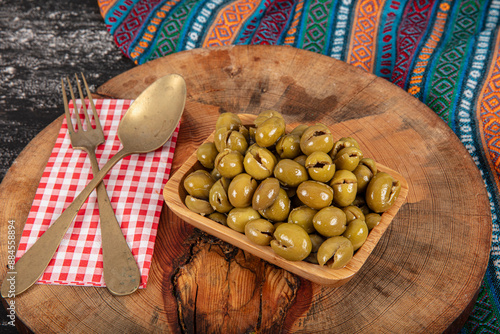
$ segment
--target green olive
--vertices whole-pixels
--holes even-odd
[[[305,167],[311,179],[322,182],[327,182],[331,180],[335,172],[335,166],[333,163],[331,158],[326,152],[317,151],[310,154],[307,158],[305,162]]]
[[[295,134],[288,134],[281,137],[278,141],[275,148],[278,154],[281,159],[293,159],[302,154],[300,147],[300,139],[299,135]]]
[[[334,144],[333,137],[328,127],[322,124],[317,124],[309,127],[304,131],[301,137],[300,144],[301,149],[304,154],[309,155],[313,152],[318,151],[324,152],[326,153],[330,152]]]
[[[352,171],[358,166],[359,162],[363,159],[363,155],[362,151],[358,148],[352,146],[350,147],[346,147],[339,151],[335,157],[334,162],[336,166],[336,169],[341,170],[341,169],[345,170]]]
[[[275,253],[287,260],[294,261],[300,261],[305,259],[310,253],[312,248],[312,244],[309,236],[306,231],[297,225],[285,223],[277,227],[274,233],[274,240],[271,241],[270,244]]]
[[[249,222],[245,225],[245,234],[250,241],[256,244],[264,246],[268,246],[273,238],[273,235],[275,228],[273,224],[267,220],[263,219],[256,219]]]
[[[293,159],[296,162],[305,167],[305,164],[307,159],[307,155],[301,155]]]
[[[307,206],[302,206],[293,209],[289,214],[288,219],[288,223],[296,224],[302,227],[307,233],[312,233],[316,231],[313,224],[313,217],[318,211]]]
[[[212,142],[206,142],[208,143],[203,143],[197,150],[197,158],[198,160],[205,168],[212,169],[214,168],[214,162],[218,152],[214,143]]]
[[[188,175],[185,179],[183,183],[185,189],[191,196],[202,199],[208,199],[209,195],[209,192],[215,181],[211,175],[207,171],[203,170],[196,170]]]
[[[214,212],[210,214],[206,217],[222,225],[227,226],[227,217],[225,214],[218,212]]]
[[[208,201],[204,199],[200,199],[189,195],[187,195],[185,199],[185,204],[188,209],[192,211],[201,215],[207,215],[213,212],[214,210]]]
[[[377,172],[377,168],[375,163],[372,159],[368,158],[363,158],[353,172],[357,179],[357,193],[364,193],[368,184],[371,179]]]
[[[317,252],[322,243],[325,241],[325,238],[320,235],[316,233],[312,233],[314,234],[309,234],[311,240],[312,248],[311,252],[308,257],[303,260],[314,264],[318,264],[317,256]]]
[[[230,202],[228,196],[228,191],[230,180],[226,178],[222,177],[222,178],[215,182],[215,183],[210,190],[209,195],[209,201],[212,207],[217,211],[221,213],[226,213],[230,211],[233,207]]]
[[[227,225],[232,229],[239,232],[244,233],[245,231],[245,225],[250,221],[261,218],[260,214],[255,210],[250,207],[245,208],[234,208],[228,213],[227,218]]]
[[[352,172],[345,170],[339,170],[335,172],[330,184],[333,190],[333,200],[336,205],[341,207],[348,206],[352,204],[356,197],[357,191],[357,180],[355,176]]]
[[[338,269],[343,267],[352,259],[353,255],[353,247],[351,242],[346,238],[342,236],[336,236],[328,239],[321,245],[317,252],[318,256],[318,261],[319,265],[323,266],[325,265],[333,269]]]
[[[262,210],[259,210],[259,213],[265,218],[274,222],[285,221],[289,214],[291,206],[291,202],[285,190],[280,188],[278,192],[278,195],[276,199],[272,204],[272,205]]]
[[[353,250],[355,251],[361,247],[367,239],[368,233],[368,228],[364,220],[359,219],[355,219],[349,222],[343,236],[350,240],[353,246]]]
[[[305,124],[300,124],[294,128],[290,133],[291,134],[298,135],[300,138],[304,132],[309,126]]]
[[[377,213],[381,213],[386,211],[392,206],[399,195],[401,188],[400,181],[394,180],[390,174],[383,172],[378,172],[371,180],[367,187],[366,192],[366,202],[369,208],[373,211]]]
[[[253,195],[252,202],[252,207],[256,210],[262,210],[267,208],[271,206],[275,201],[278,196],[280,188],[279,181],[275,178],[267,178],[260,183],[255,191]]]
[[[256,118],[255,117],[254,123],[255,127],[257,127],[267,120],[272,117],[276,117],[280,118],[284,120],[283,116],[280,112],[273,110],[266,110],[261,112],[260,112]]]
[[[313,220],[313,224],[316,231],[323,236],[328,237],[338,236],[342,234],[346,229],[346,214],[340,209],[336,207],[330,206],[324,208],[320,210],[314,215]]]
[[[236,114],[228,112],[220,114],[216,122],[215,129],[217,130],[221,128],[224,128],[228,130],[234,130],[239,128],[242,124],[241,120],[237,114]]]
[[[355,198],[352,204],[352,205],[357,207],[360,208],[360,209],[365,216],[370,213],[370,210],[366,203],[366,199],[365,199],[364,195],[359,195],[358,193]]]
[[[250,206],[252,203],[252,199],[255,191],[258,185],[256,180],[249,175],[245,173],[241,173],[233,178],[229,185],[228,192],[228,198],[231,204],[235,207],[241,208]]]
[[[297,189],[297,196],[302,203],[314,209],[319,210],[330,205],[333,199],[333,192],[332,188],[325,184],[320,182],[314,181],[305,181],[300,184]]]
[[[211,176],[215,179],[213,180],[218,180],[223,176],[221,176],[219,171],[215,168],[210,172]]]
[[[351,206],[343,207],[342,210],[346,215],[347,222],[349,222],[355,219],[360,219],[365,220],[365,216],[361,209],[358,207],[353,205],[349,205]]]
[[[219,128],[221,129],[216,130],[214,137],[214,144],[218,152],[221,152],[226,149],[229,149],[233,151],[237,151],[244,155],[248,147],[248,143],[246,137],[241,132],[233,130],[228,130],[224,128]]]
[[[296,162],[290,159],[281,159],[277,164],[274,169],[274,176],[279,180],[282,185],[290,187],[296,187],[300,184],[308,179],[308,174],[306,170],[303,166]]]
[[[232,151],[227,149],[218,154],[215,161],[215,165],[221,176],[228,178],[232,178],[239,174],[243,172],[244,168],[243,163],[243,158],[242,154],[236,151]]]
[[[273,172],[276,162],[275,156],[271,153],[268,149],[260,147],[258,145],[254,145],[249,148],[244,158],[243,164],[246,172],[257,180],[262,180],[271,176]]]
[[[373,229],[376,226],[380,223],[381,219],[381,215],[376,213],[370,213],[365,216],[365,221],[367,225],[369,230]]]
[[[344,148],[349,147],[355,147],[360,148],[359,144],[358,143],[354,138],[350,137],[342,137],[342,138],[335,142],[333,147],[329,154],[334,159],[338,152]]]
[[[258,145],[262,147],[269,147],[275,144],[281,136],[285,134],[286,125],[284,119],[279,117],[271,117],[260,124],[257,128],[255,135],[255,140]]]

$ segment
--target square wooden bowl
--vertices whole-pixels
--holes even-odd
[[[354,256],[345,267],[338,269],[333,269],[302,261],[289,261],[275,254],[271,247],[252,244],[245,235],[205,217],[191,211],[185,206],[184,201],[187,194],[183,186],[184,178],[195,170],[203,168],[196,158],[196,150],[189,158],[175,173],[165,185],[163,194],[165,202],[172,211],[185,221],[204,231],[260,258],[311,281],[318,284],[333,286],[340,286],[349,281],[361,268],[390,224],[392,220],[406,199],[408,192],[408,184],[405,178],[394,170],[377,163],[378,170],[388,173],[402,184],[400,194],[393,206],[387,211],[383,213],[380,223],[371,230],[363,246],[355,252]],[[251,125],[256,115],[238,114],[244,125]],[[213,132],[204,142],[213,142]]]

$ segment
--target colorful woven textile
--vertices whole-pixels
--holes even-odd
[[[475,332],[481,329],[491,333],[500,331],[500,239],[500,228],[498,216],[500,205],[500,37],[500,0],[324,0],[320,1],[284,0],[97,0],[107,28],[124,54],[138,64],[184,50],[233,44],[261,44],[286,45],[320,53],[346,62],[391,81],[422,101],[438,114],[453,130],[472,156],[482,174],[490,197],[493,222],[493,243],[489,265],[477,303],[463,332]]]

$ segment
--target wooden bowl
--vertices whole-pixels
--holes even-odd
[[[163,194],[165,202],[173,212],[185,221],[206,232],[267,261],[313,282],[334,287],[342,285],[349,281],[360,269],[367,259],[388,227],[401,206],[405,201],[408,191],[408,184],[405,178],[395,171],[385,166],[377,164],[378,170],[388,173],[402,184],[400,194],[395,203],[389,210],[383,213],[380,223],[370,231],[367,239],[361,248],[356,251],[353,257],[345,267],[338,269],[333,269],[302,261],[289,261],[275,254],[270,246],[262,246],[252,243],[245,235],[205,217],[191,211],[185,206],[184,201],[187,194],[183,186],[184,178],[194,171],[204,167],[197,161],[196,150],[189,158],[169,180],[165,186]],[[256,116],[247,114],[238,114],[244,125],[251,125]],[[204,141],[213,142],[214,132]],[[288,124],[287,131],[293,130],[293,124]]]

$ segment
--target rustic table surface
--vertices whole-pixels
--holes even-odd
[[[77,72],[84,72],[93,91],[105,82],[119,74],[135,66],[129,59],[124,57],[114,43],[112,38],[107,31],[95,0],[67,0],[62,2],[54,0],[3,0],[1,4],[0,19],[0,181],[23,148],[43,129],[63,113],[60,86],[61,77]],[[4,309],[0,306],[0,333],[16,333],[15,329],[8,325]]]

